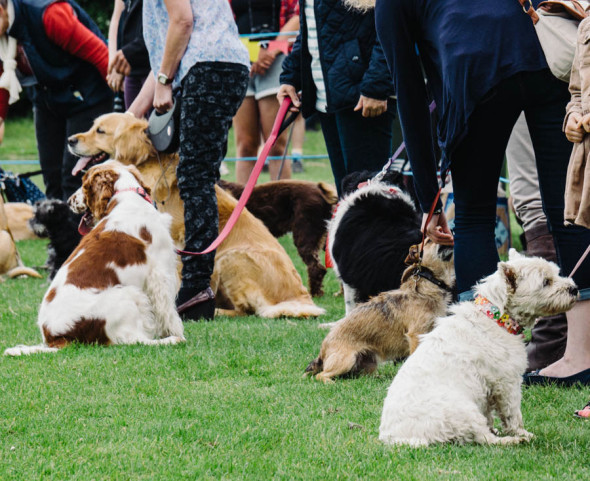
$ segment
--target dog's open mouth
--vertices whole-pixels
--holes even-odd
[[[80,157],[76,164],[72,170],[71,175],[75,176],[81,171],[87,168],[100,163],[106,160],[110,156],[105,152],[100,152],[92,156],[86,156]]]
[[[94,225],[94,218],[90,211],[87,211],[83,216],[80,222],[78,229],[79,234],[83,236],[84,236],[89,233],[92,229]]]

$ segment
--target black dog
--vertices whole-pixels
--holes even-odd
[[[81,236],[78,232],[78,228],[80,216],[72,212],[66,202],[55,199],[48,199],[36,203],[34,207],[34,216],[29,220],[29,224],[37,236],[44,238],[49,238],[50,241],[47,247],[48,254],[48,258],[46,263],[49,269],[49,279],[53,279],[58,270],[80,242]]]
[[[405,268],[404,261],[411,246],[421,242],[421,217],[416,208],[411,195],[406,192],[403,176],[399,171],[388,171],[381,180],[365,185],[361,184],[374,177],[374,173],[364,171],[347,175],[342,181],[343,195],[336,213],[329,226],[329,249],[335,271],[343,285],[347,314],[358,303],[367,301],[371,297],[382,292],[399,288],[402,274]]]

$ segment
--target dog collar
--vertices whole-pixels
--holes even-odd
[[[496,321],[497,324],[507,330],[508,333],[518,335],[523,332],[523,328],[513,319],[507,314],[501,314],[500,309],[494,305],[486,298],[480,295],[476,295],[474,302],[478,309],[491,319]]]
[[[118,190],[115,193],[115,194],[128,191],[132,191],[135,192],[151,204],[155,206],[155,204],[152,200],[147,192],[141,187],[137,187],[133,188],[129,188]]]
[[[421,277],[427,280],[436,285],[442,289],[448,292],[452,293],[453,289],[444,282],[436,278],[431,270],[421,265],[417,265],[413,271],[411,272],[411,276]]]

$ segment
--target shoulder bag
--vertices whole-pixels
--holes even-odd
[[[558,0],[549,0],[541,2],[535,11],[530,0],[518,0],[524,10],[531,18],[549,67],[553,74],[562,81],[569,82],[570,75],[577,41],[577,31],[579,23],[587,16],[590,2],[581,0],[562,1]]]

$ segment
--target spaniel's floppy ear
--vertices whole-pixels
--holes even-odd
[[[83,187],[84,198],[87,206],[96,221],[102,219],[106,214],[107,206],[115,192],[114,186],[119,177],[118,173],[110,169],[100,169],[94,172],[88,171],[83,178]]]
[[[130,165],[126,167],[130,172],[136,179],[140,185],[145,191],[148,195],[151,195],[151,191],[150,187],[146,185],[143,179],[139,170],[133,165]]]
[[[143,119],[132,119],[132,122],[122,122],[116,129],[114,134],[113,143],[115,154],[115,159],[127,165],[139,165],[145,161],[150,157],[156,155],[156,151],[149,140],[146,132],[148,123]]]
[[[420,260],[420,245],[416,244],[417,245],[412,245],[409,250],[409,253],[405,260],[405,265],[410,265],[418,263]]]

